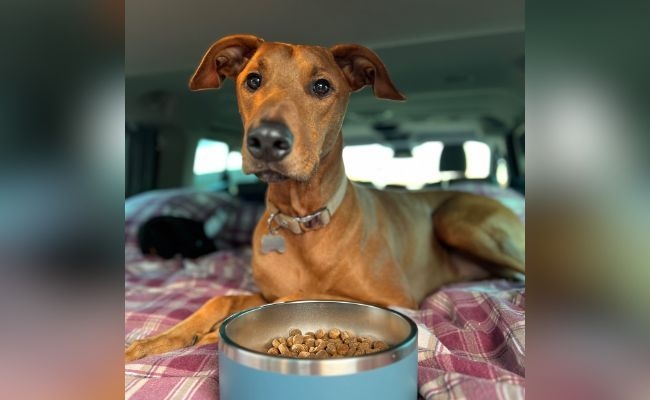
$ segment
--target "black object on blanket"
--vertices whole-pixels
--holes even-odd
[[[146,221],[138,230],[138,240],[139,246],[143,254],[147,254],[156,255],[166,259],[172,258],[178,254],[186,258],[195,258],[216,251],[216,247],[213,241],[205,235],[203,222],[196,221],[188,218],[168,216],[157,216]]]

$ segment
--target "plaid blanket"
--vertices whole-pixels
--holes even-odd
[[[396,309],[412,318],[418,325],[418,375],[419,399],[515,399],[525,397],[525,290],[523,285],[502,280],[447,285],[426,298],[418,310]],[[193,193],[171,191],[145,200],[130,202],[126,210],[125,255],[125,343],[161,332],[188,316],[207,300],[218,295],[250,293],[256,291],[250,269],[250,247],[244,246],[216,252],[194,260],[182,259],[165,260],[142,256],[133,237],[136,227],[146,213],[143,208],[163,210],[162,203],[168,204],[182,197],[176,206],[183,208]],[[151,356],[125,365],[125,398],[130,399],[219,399],[217,344],[183,349],[157,356]],[[202,198],[201,214],[205,216],[228,200],[216,195]],[[256,219],[251,218],[251,226],[244,226],[240,217],[238,228],[243,231],[252,230]],[[187,209],[176,215],[189,215]],[[194,197],[191,205],[196,208]]]

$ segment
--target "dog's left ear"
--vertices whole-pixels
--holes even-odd
[[[372,85],[374,94],[378,98],[397,100],[406,100],[405,96],[395,87],[389,76],[385,66],[379,57],[368,48],[354,44],[340,44],[330,48],[335,60],[343,72],[352,90],[356,91],[368,85]]]

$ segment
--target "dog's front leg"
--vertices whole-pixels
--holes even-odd
[[[220,296],[211,299],[195,312],[187,318],[168,330],[156,336],[134,341],[125,349],[125,362],[132,361],[151,355],[164,353],[173,350],[194,345],[203,345],[213,343],[218,340],[218,328],[223,319],[235,312],[266,303],[260,294],[248,295]]]

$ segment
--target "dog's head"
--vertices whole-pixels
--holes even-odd
[[[219,88],[226,77],[235,79],[239,111],[244,125],[244,137],[242,153],[244,173],[255,173],[262,180],[270,182],[286,179],[308,181],[317,168],[320,160],[332,150],[340,133],[350,93],[371,84],[376,97],[404,101],[404,97],[393,85],[384,65],[375,53],[362,46],[349,44],[337,45],[329,49],[321,47],[268,42],[252,35],[234,35],[220,39],[209,48],[188,84],[192,90],[213,89]]]

